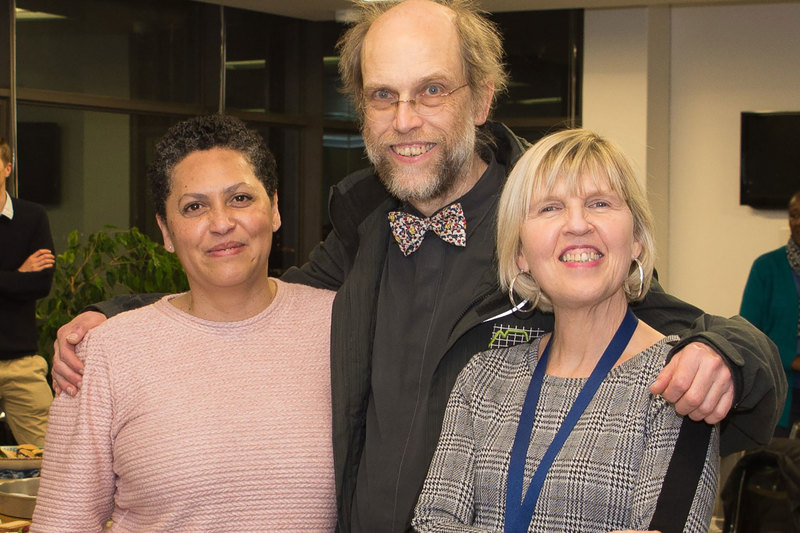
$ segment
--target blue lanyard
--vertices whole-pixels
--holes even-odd
[[[538,402],[544,378],[550,344],[545,349],[540,356],[529,385],[512,449],[507,482],[505,521],[505,531],[509,533],[524,533],[528,530],[539,495],[549,468],[572,430],[594,396],[603,380],[618,360],[636,329],[638,321],[629,308],[622,322],[575,401],[536,470],[523,500],[522,491],[525,464]]]

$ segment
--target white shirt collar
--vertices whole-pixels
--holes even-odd
[[[13,205],[10,196],[6,190],[6,200],[2,212],[0,212],[0,216],[5,216],[10,219],[13,219],[14,213]]]

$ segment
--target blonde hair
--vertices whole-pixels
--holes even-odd
[[[550,193],[558,183],[564,183],[569,191],[579,190],[582,178],[589,176],[602,185],[606,184],[621,197],[631,211],[633,220],[633,238],[643,247],[639,258],[644,274],[644,281],[640,287],[638,267],[632,262],[632,269],[622,286],[629,302],[643,298],[650,286],[655,258],[652,217],[645,195],[627,159],[617,146],[593,132],[583,129],[570,129],[551,134],[541,139],[522,156],[509,175],[499,203],[497,231],[497,250],[499,282],[502,290],[508,290],[512,280],[521,272],[516,262],[521,254],[521,227],[527,216],[532,203]],[[528,301],[538,301],[537,307],[543,311],[552,311],[552,303],[531,275],[522,275],[515,281],[514,292]]]
[[[505,90],[509,78],[503,62],[503,51],[501,34],[495,24],[486,17],[484,12],[479,9],[473,0],[430,0],[452,10],[455,14],[456,31],[459,37],[463,65],[468,85],[473,92],[480,93],[485,90],[485,81],[491,81],[494,85],[494,97]],[[343,86],[341,91],[350,97],[357,110],[359,117],[363,119],[363,82],[361,58],[363,43],[367,33],[376,19],[400,3],[400,1],[390,0],[374,2],[358,2],[355,7],[359,14],[357,22],[343,34],[336,45],[340,55],[339,69]]]

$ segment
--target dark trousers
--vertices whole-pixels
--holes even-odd
[[[790,408],[790,418],[788,427],[776,426],[774,433],[774,437],[788,437],[792,427],[796,422],[800,421],[800,387],[794,386],[792,392],[792,400]]]

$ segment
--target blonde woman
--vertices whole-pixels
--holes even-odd
[[[654,256],[651,215],[641,190],[624,156],[609,142],[586,130],[568,130],[545,137],[523,156],[510,175],[500,201],[497,235],[500,282],[514,301],[525,300],[554,315],[554,331],[530,344],[478,353],[462,371],[448,402],[441,437],[416,509],[414,524],[418,531],[603,532],[618,530],[706,531],[709,525],[717,485],[718,428],[681,417],[662,397],[650,394],[649,388],[665,364],[675,336],[665,337],[635,317],[628,306],[646,295],[652,274]]]

